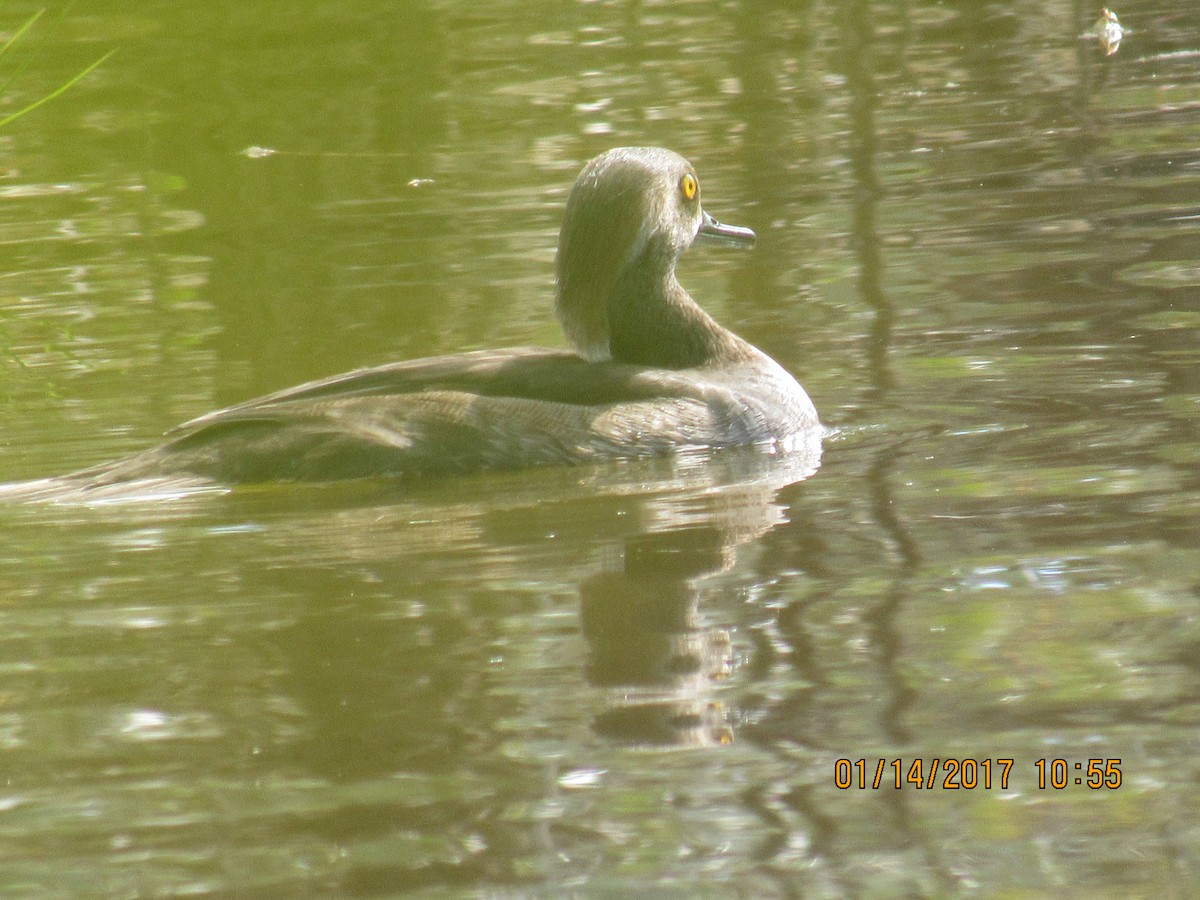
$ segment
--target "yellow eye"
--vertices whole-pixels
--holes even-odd
[[[698,183],[695,177],[690,173],[685,173],[680,182],[680,189],[686,200],[693,200],[697,196],[698,190]]]

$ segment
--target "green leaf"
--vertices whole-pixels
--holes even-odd
[[[18,118],[38,108],[53,99],[59,96],[69,89],[115,54],[115,49],[105,54],[51,93],[37,100],[14,113],[0,120],[0,127],[3,127]]]

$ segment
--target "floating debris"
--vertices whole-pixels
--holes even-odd
[[[1093,27],[1092,34],[1098,41],[1106,56],[1110,56],[1116,53],[1119,48],[1124,32],[1116,14],[1104,7],[1099,18]]]

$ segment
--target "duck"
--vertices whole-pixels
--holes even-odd
[[[317,380],[202,415],[168,432],[163,443],[132,456],[59,478],[77,488],[92,489],[139,480],[227,485],[278,481],[309,482],[460,473],[757,445],[774,454],[810,440],[821,427],[813,402],[795,378],[767,354],[714,321],[681,286],[676,274],[677,261],[693,244],[704,241],[752,247],[757,237],[750,228],[719,223],[703,209],[697,170],[680,154],[658,147],[618,147],[598,155],[585,164],[568,196],[556,256],[555,305],[570,350],[522,347],[468,352],[390,363]]]

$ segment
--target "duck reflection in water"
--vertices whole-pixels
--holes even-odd
[[[581,587],[583,633],[589,648],[587,675],[590,684],[610,690],[612,701],[592,722],[597,733],[616,743],[643,747],[684,745],[701,746],[732,743],[735,732],[724,708],[713,696],[714,690],[733,670],[733,648],[729,629],[701,623],[699,580],[732,567],[735,558],[734,539],[717,521],[707,525],[692,525],[634,536],[626,541],[623,569],[594,574]]]
[[[481,351],[395,363],[312,382],[205,415],[176,428],[165,443],[137,455],[63,477],[9,486],[3,493],[29,498],[104,497],[139,485],[141,495],[264,481],[308,481],[463,472],[659,454],[686,449],[757,445],[771,452],[819,453],[821,429],[813,404],[797,381],[765,353],[718,324],[696,304],[675,278],[678,257],[700,238],[750,246],[756,237],[750,229],[720,224],[702,209],[699,177],[684,157],[662,148],[616,148],[593,159],[581,171],[567,202],[557,255],[556,309],[573,352],[528,348]]]

